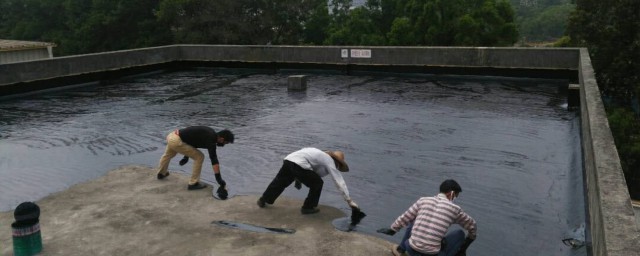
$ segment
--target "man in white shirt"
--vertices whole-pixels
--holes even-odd
[[[311,214],[319,212],[317,208],[323,185],[322,177],[330,174],[334,181],[337,187],[342,193],[345,200],[353,210],[359,211],[358,205],[350,198],[347,186],[340,172],[349,172],[349,167],[345,161],[343,152],[339,151],[322,151],[316,148],[304,148],[287,155],[284,159],[283,164],[278,173],[257,202],[259,207],[263,208],[268,204],[273,204],[283,191],[287,187],[296,180],[296,188],[300,189],[299,182],[310,188],[308,194],[301,209],[301,214]]]

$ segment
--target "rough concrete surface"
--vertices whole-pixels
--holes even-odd
[[[55,193],[37,202],[41,210],[40,222],[43,242],[42,255],[390,255],[389,248],[394,244],[378,238],[357,233],[349,233],[336,230],[331,223],[333,219],[343,217],[344,213],[332,207],[320,206],[320,213],[312,215],[301,215],[299,211],[301,201],[281,198],[273,205],[261,209],[256,206],[257,195],[237,196],[225,201],[216,200],[211,197],[211,188],[191,192],[186,189],[187,177],[174,173],[164,180],[157,180],[153,169],[140,166],[125,166],[112,171],[100,178],[73,186],[63,192]],[[261,233],[212,225],[211,221],[224,220],[269,227],[297,229],[295,234]],[[13,221],[13,211],[0,212],[0,254],[12,255],[12,241],[10,225]]]

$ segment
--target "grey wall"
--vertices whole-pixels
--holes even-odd
[[[41,60],[0,65],[0,89],[4,86],[19,83],[51,79],[61,77],[67,77],[91,73],[95,73],[143,66],[169,62],[179,59],[178,51],[178,47],[172,46],[167,47],[147,48],[133,50],[109,52],[63,57]]]
[[[561,48],[485,48],[459,47],[455,48],[441,47],[359,47],[354,49],[371,49],[371,58],[341,58],[341,50],[351,48],[334,46],[328,47],[278,46],[173,45],[168,46],[62,57],[36,61],[0,65],[0,87],[13,84],[96,73],[182,61],[212,62],[263,63],[297,64],[304,63],[309,64],[391,66],[486,68],[545,70],[578,70],[579,51],[575,49]]]
[[[50,47],[46,47],[42,48],[37,48],[20,50],[12,51],[7,50],[5,51],[0,51],[0,64],[28,61],[51,58],[52,57]]]
[[[170,63],[198,63],[204,65],[208,63],[272,64],[318,64],[334,66],[360,65],[373,68],[398,66],[413,67],[437,67],[471,69],[478,68],[507,70],[514,69],[538,70],[544,73],[559,70],[576,70],[581,89],[581,108],[583,152],[590,227],[594,255],[640,255],[640,237],[620,163],[610,130],[587,50],[575,48],[497,48],[475,47],[340,47],[336,46],[320,47],[285,46],[181,45],[168,46],[73,56],[36,61],[0,65],[0,92],[5,88],[14,88],[27,84],[40,81],[46,84],[49,80],[144,67],[150,67]],[[342,58],[341,50],[354,48],[371,50],[371,58]]]
[[[206,61],[272,62],[313,63],[380,65],[407,65],[432,66],[483,67],[512,68],[543,69],[578,69],[579,52],[575,49],[565,48],[500,48],[478,47],[345,47],[336,46],[316,47],[294,46],[237,46],[181,45],[181,60]],[[371,58],[341,58],[341,49],[371,49]]]
[[[640,255],[640,235],[618,155],[610,129],[587,49],[580,49],[580,82],[582,86],[581,95],[581,110],[582,132],[583,153],[587,190],[588,210],[591,226],[592,245],[594,255]]]

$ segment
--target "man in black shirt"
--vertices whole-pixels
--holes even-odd
[[[170,160],[179,153],[185,156],[180,162],[180,165],[184,165],[191,157],[194,161],[192,169],[192,174],[188,186],[189,190],[203,189],[207,186],[199,182],[201,170],[204,159],[204,154],[196,148],[206,148],[208,152],[213,168],[216,180],[220,186],[224,189],[227,183],[221,177],[218,158],[217,159],[216,148],[218,146],[222,147],[227,144],[234,142],[234,136],[232,132],[228,130],[223,130],[216,133],[214,129],[204,126],[192,126],[170,132],[167,136],[167,145],[164,153],[159,162],[157,177],[159,179],[163,179],[169,176],[168,167]]]

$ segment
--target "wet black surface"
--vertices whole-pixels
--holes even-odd
[[[164,138],[171,130],[190,125],[207,125],[217,129],[230,128],[236,135],[236,142],[218,150],[222,174],[230,189],[240,194],[261,194],[278,170],[285,155],[306,146],[343,151],[352,171],[344,175],[352,197],[368,215],[357,227],[357,231],[398,242],[404,229],[393,237],[377,234],[375,230],[389,225],[421,196],[434,196],[443,179],[454,178],[461,184],[463,191],[456,202],[478,221],[478,239],[469,250],[469,255],[586,255],[585,249],[573,250],[561,242],[570,232],[585,222],[578,115],[566,109],[565,81],[514,79],[483,77],[336,75],[310,72],[307,92],[287,93],[287,73],[263,74],[248,70],[199,69],[191,71],[163,73],[106,84],[72,88],[67,90],[0,100],[0,211],[11,210],[23,201],[36,200],[77,183],[96,178],[117,167],[129,164],[156,166],[165,146]],[[328,176],[320,203],[341,208],[348,217],[350,210]],[[172,172],[190,173],[191,163],[181,167],[175,157],[170,166]],[[202,172],[204,182],[216,184],[211,168],[205,165]],[[303,199],[308,191],[289,188],[283,195]]]
[[[212,224],[218,225],[229,228],[240,229],[248,231],[263,233],[289,234],[293,234],[297,231],[293,229],[279,228],[257,226],[249,224],[236,222],[226,221],[213,221]]]

